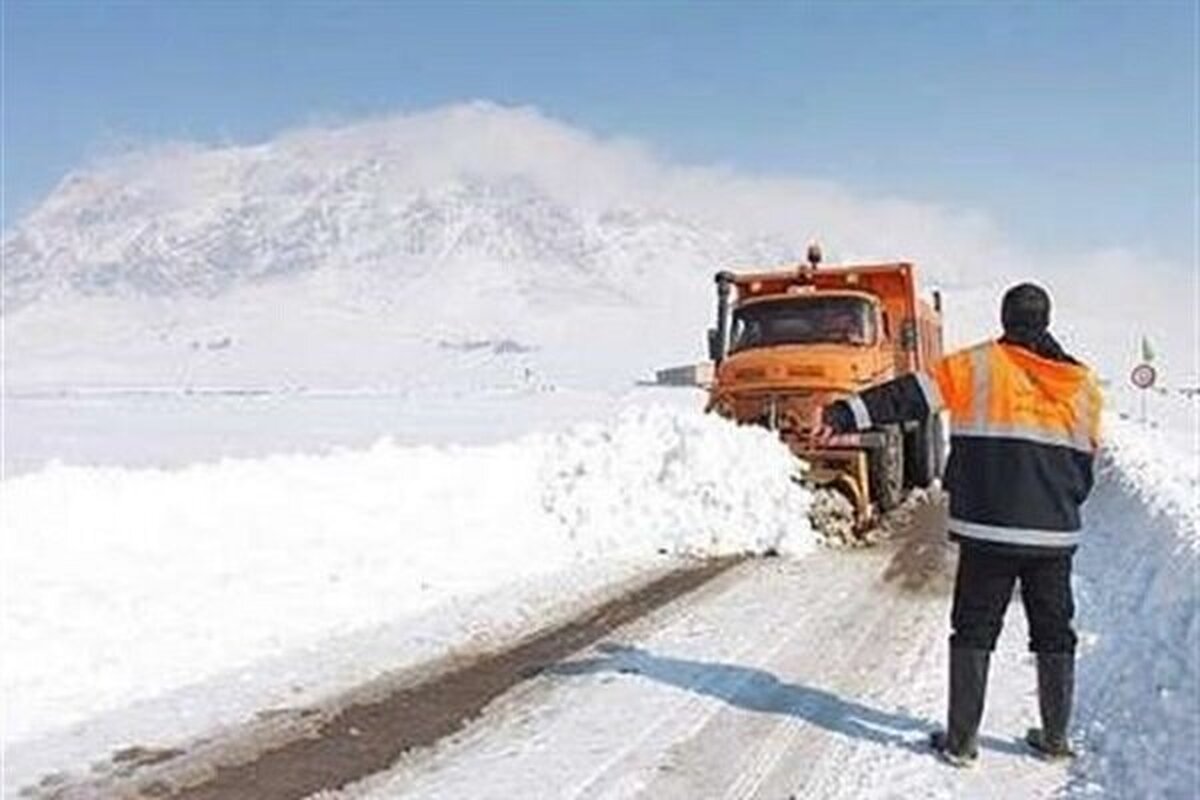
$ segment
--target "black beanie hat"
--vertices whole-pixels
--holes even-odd
[[[1003,296],[1001,312],[1002,323],[1006,332],[1015,330],[1033,332],[1041,332],[1049,327],[1051,303],[1049,295],[1043,288],[1032,283],[1022,283],[1008,289]]]

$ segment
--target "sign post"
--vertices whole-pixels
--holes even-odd
[[[1140,392],[1140,416],[1142,424],[1146,424],[1147,412],[1147,393],[1155,384],[1157,377],[1157,373],[1154,367],[1148,362],[1143,362],[1134,367],[1130,375],[1131,382]]]

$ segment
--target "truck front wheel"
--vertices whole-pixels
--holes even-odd
[[[898,506],[903,501],[905,485],[905,458],[904,437],[898,426],[888,426],[883,429],[885,441],[883,446],[871,453],[869,464],[872,497],[881,512],[887,512]]]

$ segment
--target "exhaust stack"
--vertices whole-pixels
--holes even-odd
[[[821,262],[823,257],[822,251],[819,243],[814,241],[807,247],[806,257],[808,269],[812,270],[816,270]]]

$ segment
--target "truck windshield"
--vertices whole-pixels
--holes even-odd
[[[831,343],[865,345],[874,343],[875,325],[872,305],[864,299],[849,297],[805,297],[784,300],[756,303],[740,309],[734,313],[732,351],[787,344]]]

